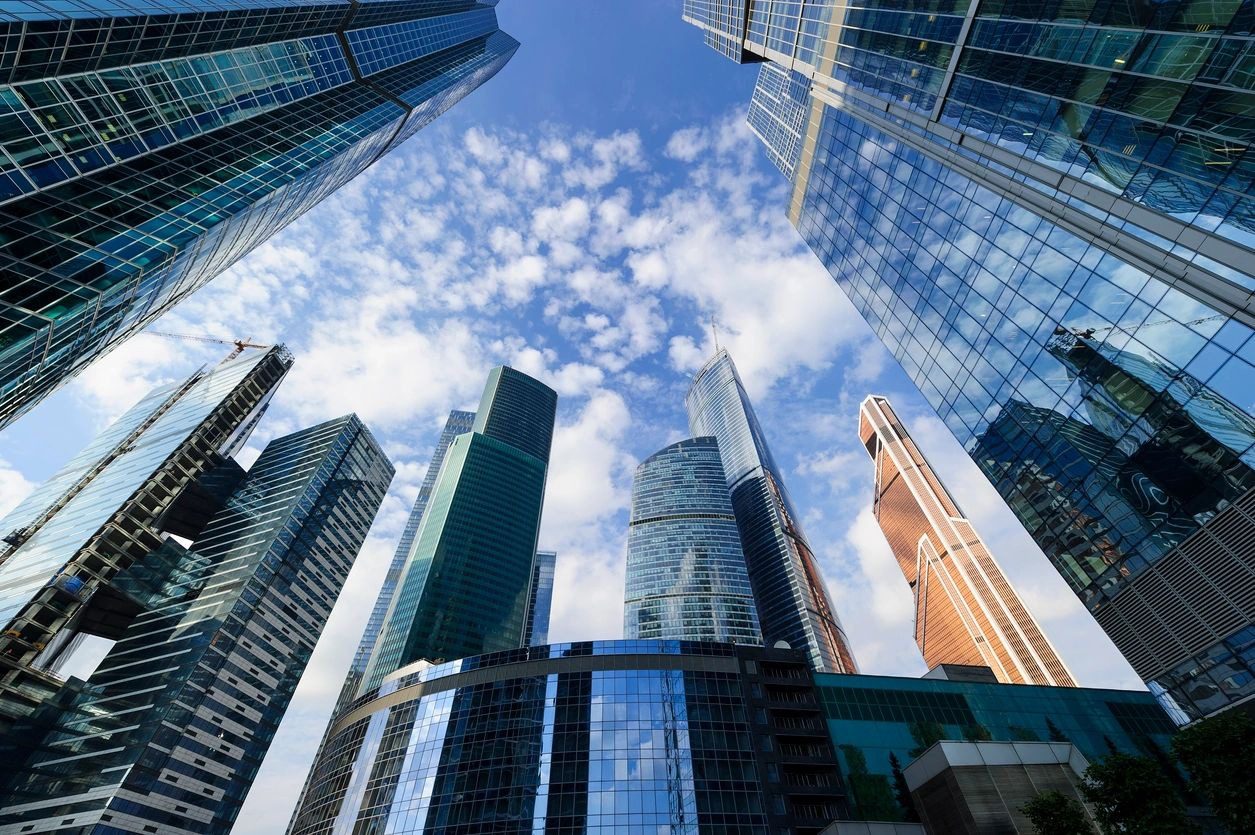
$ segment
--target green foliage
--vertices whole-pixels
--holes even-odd
[[[988,741],[992,740],[992,735],[988,729],[982,725],[978,724],[974,724],[963,727],[962,732],[964,740],[971,741]]]
[[[1088,816],[1081,804],[1057,791],[1048,791],[1034,797],[1020,809],[1033,825],[1037,835],[1093,835],[1094,831]]]
[[[1070,740],[1062,730],[1055,724],[1051,718],[1047,717],[1046,724],[1050,742],[1070,742]]]
[[[913,739],[917,744],[908,754],[912,760],[919,757],[923,752],[937,742],[945,738],[946,733],[944,728],[940,723],[933,721],[915,721],[910,723],[908,727]]]
[[[1251,755],[1255,747],[1255,723],[1248,714],[1239,710],[1230,710],[1199,722],[1177,734],[1173,742],[1173,751],[1190,775],[1192,784],[1201,792],[1225,826],[1233,833],[1248,831],[1255,819],[1255,770],[1250,766]]]
[[[898,809],[898,804],[891,789],[888,778],[884,775],[870,772],[867,766],[864,752],[855,746],[841,744],[840,749],[845,756],[848,766],[846,778],[858,814],[863,818],[871,820],[898,820],[902,814]]]
[[[918,822],[919,818],[914,806],[903,772],[900,761],[896,754],[891,752],[889,758],[893,778],[894,794],[897,801],[902,810],[905,820],[911,822]]]
[[[1158,764],[1150,758],[1114,753],[1090,765],[1081,788],[1085,799],[1090,804],[1105,835],[1181,835],[1192,830],[1185,818],[1185,808],[1180,796]]]

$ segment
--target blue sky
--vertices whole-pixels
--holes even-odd
[[[298,361],[244,457],[251,460],[270,437],[354,410],[369,422],[397,465],[398,476],[240,818],[238,835],[282,832],[443,420],[450,408],[474,408],[489,368],[503,362],[538,376],[560,390],[560,403],[541,545],[559,552],[552,636],[556,641],[620,636],[623,552],[632,469],[643,457],[688,433],[682,400],[692,373],[711,351],[711,317],[738,364],[797,504],[864,673],[916,675],[925,671],[911,637],[911,596],[870,513],[871,464],[856,438],[858,402],[868,393],[887,394],[1084,686],[1136,687],[1136,678],[784,219],[786,185],[743,124],[755,69],[735,66],[704,46],[698,32],[679,21],[679,0],[502,0],[500,22],[524,46],[499,76],[364,175],[259,249],[154,326],[158,330],[289,343]],[[141,335],[114,352],[0,436],[0,506],[9,507],[149,388],[221,357],[226,349]]]

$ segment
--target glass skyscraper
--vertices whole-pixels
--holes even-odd
[[[138,609],[115,583],[116,578],[160,548],[168,534],[190,537],[196,532],[195,520],[211,511],[234,487],[243,472],[228,457],[242,445],[293,361],[286,349],[279,347],[265,351],[251,350],[232,360],[199,370],[183,381],[154,390],[110,426],[0,522],[0,728],[0,733],[16,718],[27,714],[62,686],[57,663],[76,635],[85,634],[116,640]]]
[[[196,3],[81,0],[72,4],[8,2],[0,11],[0,276],[0,427],[21,414],[92,360],[152,321],[489,79],[510,59],[519,44],[498,29],[493,0],[325,0],[204,0]]]
[[[1251,8],[1243,3],[1074,4],[947,0],[920,4],[686,0],[684,13],[723,54],[741,61],[764,61],[750,122],[793,187],[787,213],[799,232],[960,441],[980,463],[993,447],[1000,462],[982,464],[1047,554],[1150,686],[1192,717],[1254,695],[1255,572],[1249,542],[1255,531],[1253,384],[1255,380],[1255,199],[1250,195],[1255,159],[1250,149],[1255,98],[1245,65]],[[1051,501],[1042,479],[1055,479],[1060,493]]]
[[[395,835],[510,833],[721,835],[750,833],[889,832],[909,815],[895,784],[895,761],[904,767],[940,739],[1070,743],[1082,755],[1096,760],[1112,751],[1166,757],[1175,727],[1149,693],[878,676],[814,674],[803,651],[701,642],[625,640],[570,643],[524,648],[432,666],[407,667],[365,695],[329,729],[328,755],[316,764],[307,794],[288,830],[291,835],[385,832]],[[827,827],[848,820],[880,821],[874,826]]]
[[[226,832],[231,828],[392,477],[393,468],[361,420],[352,415],[273,440],[188,548],[167,537],[152,553],[117,574],[113,588],[141,609],[86,684],[74,679],[59,696],[16,727],[3,746],[7,763],[18,764],[0,784],[0,827],[17,831],[92,833],[143,832]]]
[[[503,365],[491,371],[471,432],[456,436],[449,445],[433,491],[367,667],[359,692],[377,687],[394,670],[420,660],[439,661],[519,647],[528,640],[524,634],[557,401],[556,392],[531,377]]]
[[[695,437],[708,436],[716,438],[730,493],[763,638],[769,646],[781,641],[807,653],[817,671],[852,673],[858,671],[849,644],[829,598],[816,559],[800,527],[800,523],[731,357],[722,349],[698,372],[685,399],[691,432]]]
[[[401,536],[345,681],[337,708],[353,698],[360,684],[405,566],[415,537],[433,493],[447,450],[456,436],[472,431],[475,417],[473,412],[455,410],[450,412],[439,438],[416,499]]]
[[[533,567],[531,585],[524,629],[524,645],[533,646],[545,645],[549,643],[550,620],[553,597],[557,554],[552,551],[537,551]]]
[[[929,668],[949,664],[989,667],[999,681],[1007,683],[1076,686],[1072,676],[978,534],[906,430],[886,398],[869,395],[860,407],[859,435],[875,466],[874,514],[913,593],[915,605],[915,639]]]
[[[762,635],[718,443],[712,436],[677,441],[652,455],[639,465],[634,476],[627,550],[624,621],[625,639],[670,639],[762,644]]]

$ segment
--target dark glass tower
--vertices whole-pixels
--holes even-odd
[[[293,361],[282,347],[264,351],[248,351],[236,359],[199,370],[186,380],[154,390],[121,417],[0,522],[0,728],[0,733],[15,718],[26,715],[63,685],[55,670],[74,636],[85,634],[116,640],[139,608],[115,583],[119,575],[158,550],[169,534],[191,538],[243,475],[229,456],[243,444]]]
[[[394,469],[357,416],[348,416],[271,441],[246,476],[187,549],[171,539],[118,575],[114,587],[142,609],[86,683],[73,680],[61,695],[16,729],[6,742],[7,762],[23,762],[11,773],[0,799],[0,826],[21,831],[90,833],[147,832],[221,833],[230,830],[391,479]]]
[[[1252,10],[1242,3],[1071,4],[957,0],[923,4],[686,0],[684,15],[735,59],[764,61],[750,122],[793,185],[788,213],[799,232],[960,441],[979,460],[978,445],[997,445],[1001,472],[985,469],[1046,552],[1153,690],[1175,692],[1179,706],[1196,716],[1255,695],[1255,667],[1243,660],[1255,622],[1255,575],[1248,557],[1255,528],[1255,494],[1246,475],[1255,461],[1251,390],[1255,376],[1255,153],[1251,149],[1255,95],[1243,69]],[[1040,492],[1039,475],[1072,487],[1052,503]]]
[[[498,30],[493,0],[382,0],[378,2],[285,0],[124,3],[85,0],[71,4],[8,3],[0,11],[0,276],[0,427],[14,419],[98,356],[143,327],[449,108],[503,67],[519,45]]]
[[[712,436],[679,441],[653,454],[638,466],[634,477],[627,549],[624,621],[625,639],[667,639],[762,644],[762,635],[718,443]]]
[[[475,417],[475,413],[455,410],[450,412],[439,438],[410,515],[403,531],[349,671],[336,710],[353,698],[360,684],[395,593],[416,535],[435,488],[449,446],[456,436],[472,431]]]
[[[549,643],[550,620],[553,596],[557,554],[552,551],[537,551],[533,566],[531,586],[524,630],[524,645],[533,646],[545,645]]]
[[[492,370],[471,431],[452,440],[358,693],[378,686],[393,671],[419,660],[451,660],[485,652],[516,648],[526,642],[524,634],[557,400],[556,392],[532,378],[506,366]]]
[[[764,641],[771,646],[782,640],[795,649],[805,650],[818,671],[852,673],[857,671],[852,652],[830,600],[815,557],[801,529],[798,518],[734,364],[726,351],[721,350],[698,372],[685,400],[692,435],[715,437],[723,463]]]

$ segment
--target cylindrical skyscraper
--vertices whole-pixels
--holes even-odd
[[[806,650],[814,667],[819,671],[853,673],[858,671],[846,637],[827,594],[814,554],[807,542],[737,371],[726,350],[720,350],[698,373],[685,399],[692,434],[717,438],[765,642],[770,645],[783,640],[792,647]]]
[[[631,518],[628,540],[624,624],[624,638],[696,640],[759,644],[763,641],[717,440],[711,436],[679,441],[655,453],[637,468],[633,484]]]
[[[910,437],[885,397],[868,396],[860,408],[859,436],[875,464],[875,515],[915,597],[915,638],[928,667],[949,664],[989,666],[1000,682],[1074,687],[1076,682],[1007,579],[999,565]]]

